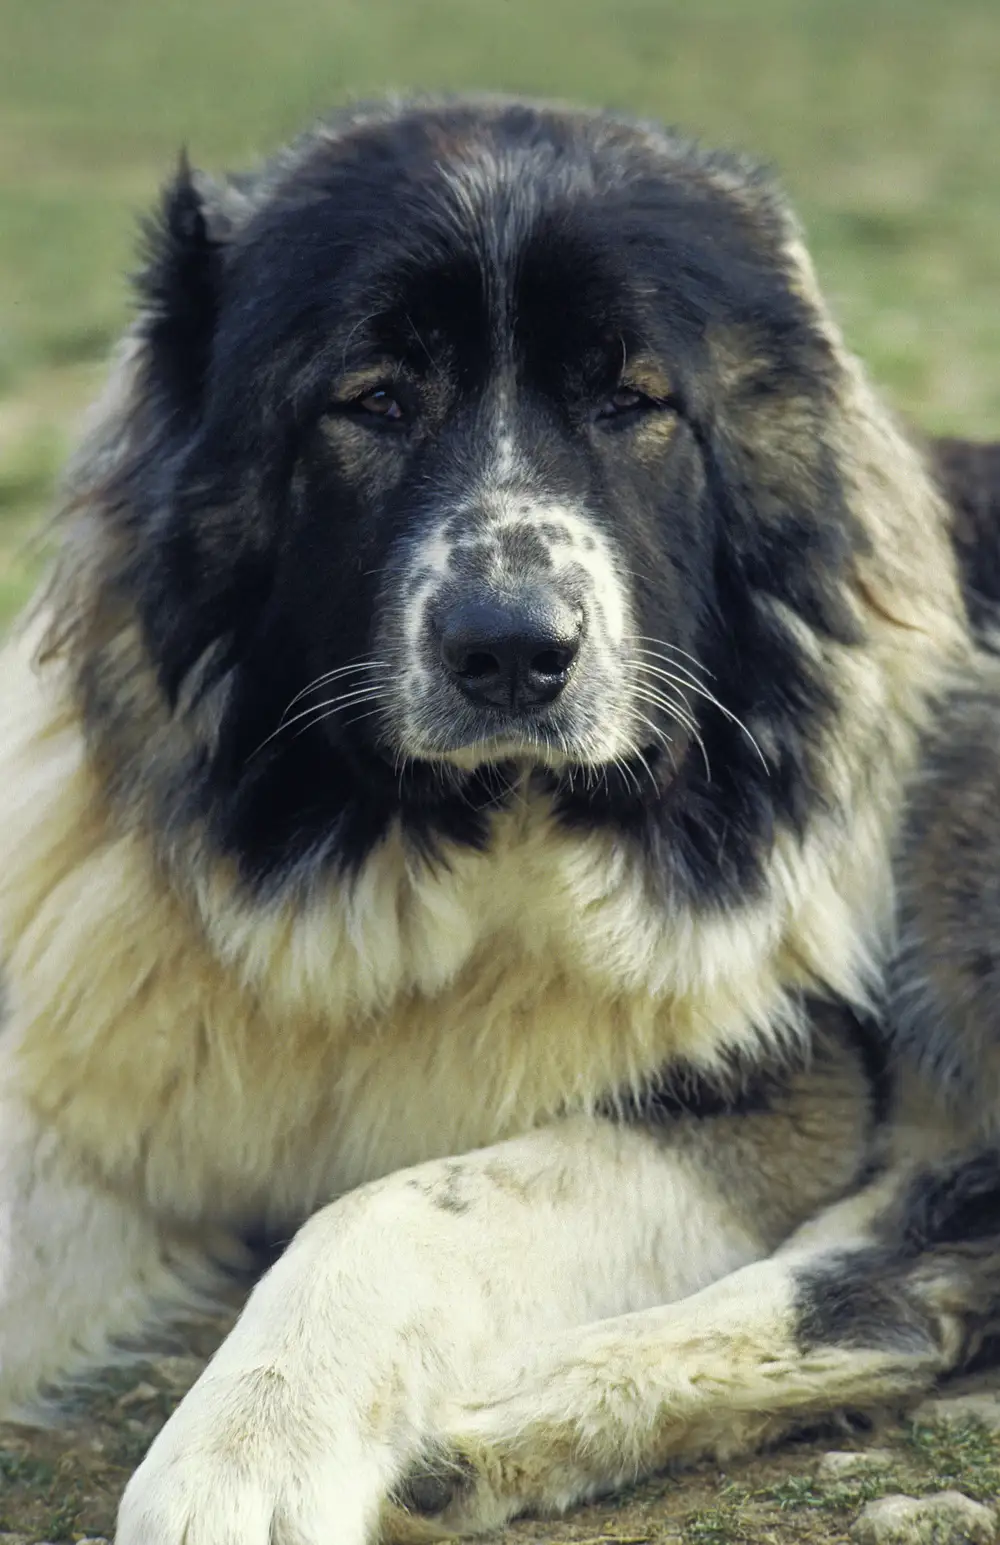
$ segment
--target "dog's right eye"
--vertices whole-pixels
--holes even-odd
[[[396,397],[386,388],[379,387],[360,396],[350,405],[355,411],[395,422],[401,421],[404,416],[403,408]]]

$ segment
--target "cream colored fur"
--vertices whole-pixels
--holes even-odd
[[[642,1389],[704,1369],[698,1300],[677,1321],[661,1305],[762,1256],[849,1182],[824,1131],[787,1215],[755,1225],[712,1190],[723,1156],[688,1151],[684,1128],[661,1144],[592,1119],[606,1090],[641,1086],[669,1063],[797,1037],[801,993],[821,984],[861,1007],[877,983],[891,923],[891,847],[929,706],[967,647],[944,513],[915,455],[844,353],[835,447],[850,504],[872,543],[844,592],[866,642],[849,650],[779,617],[822,662],[840,709],[822,756],[828,806],[802,837],[778,832],[762,894],[731,910],[700,913],[652,893],[638,859],[607,834],[560,831],[544,798],[528,791],[496,817],[488,853],[454,850],[437,869],[421,860],[394,827],[351,882],[304,874],[267,905],[249,895],[196,829],[166,845],[156,819],[159,770],[214,733],[212,700],[180,730],[162,702],[135,618],[100,597],[99,579],[121,539],[103,527],[95,488],[119,455],[117,416],[135,386],[127,352],[79,466],[57,610],[18,632],[0,658],[0,912],[5,1010],[0,1084],[0,1400],[18,1411],[39,1382],[102,1353],[109,1337],[203,1291],[191,1264],[249,1223],[288,1228],[332,1199],[258,1291],[237,1331],[162,1436],[128,1493],[121,1545],[265,1545],[276,1513],[279,1539],[305,1545],[336,1537],[362,1545],[408,1465],[512,1359],[536,1357],[529,1343],[597,1318],[645,1310],[654,1320],[586,1333],[555,1371],[539,1351],[539,1474],[573,1400],[600,1404],[601,1374],[584,1400],[588,1368],[621,1344],[656,1347]],[[736,1279],[705,1302],[757,1349],[779,1343],[787,1319],[781,1264],[752,1268],[764,1285],[752,1307]],[[495,1487],[512,1431],[487,1403],[480,1425],[455,1431],[496,1447],[473,1524],[504,1516],[518,1486]],[[104,745],[86,744],[71,669],[80,650],[91,656],[117,728]],[[434,1200],[450,1176],[445,1157],[488,1146],[456,1172],[478,1221]],[[635,1450],[608,1418],[609,1472],[628,1474]],[[857,1152],[858,1090],[846,1099],[844,1154]],[[68,639],[41,650],[43,633],[61,630],[60,600],[74,616]],[[720,1404],[690,1419],[678,1394],[679,1423],[723,1423]],[[554,1506],[567,1490],[542,1478],[538,1495]],[[813,284],[805,259],[793,253],[804,294]],[[750,1130],[733,1123],[735,1155]],[[788,429],[762,419],[760,437]],[[787,1151],[768,1136],[761,1153]]]

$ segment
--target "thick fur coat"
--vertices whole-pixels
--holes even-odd
[[[375,104],[325,123],[254,176],[215,182],[182,166],[149,230],[138,314],[70,471],[54,574],[2,654],[0,925],[3,953],[0,1391],[11,1413],[157,1320],[201,1304],[255,1241],[292,1242],[140,1469],[122,1504],[121,1545],[365,1541],[376,1529],[490,1528],[521,1510],[561,1508],[680,1456],[727,1452],[832,1409],[904,1400],[970,1355],[991,1328],[1000,1289],[1000,1169],[992,1136],[997,1090],[997,666],[985,608],[970,623],[942,477],[881,403],[829,317],[793,216],[758,171],[644,123],[511,101]]]

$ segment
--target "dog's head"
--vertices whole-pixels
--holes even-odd
[[[254,179],[218,185],[182,170],[167,192],[144,270],[128,427],[111,478],[127,556],[117,585],[132,595],[164,694],[185,702],[223,680],[204,798],[227,839],[256,862],[283,864],[321,841],[350,802],[361,852],[395,808],[474,841],[511,768],[534,769],[570,813],[621,818],[668,800],[675,839],[707,866],[741,865],[733,843],[784,816],[797,821],[811,796],[818,725],[832,705],[818,641],[856,636],[843,579],[862,541],[832,439],[844,366],[795,253],[795,227],[767,182],[751,170],[650,127],[557,109],[490,101],[382,107],[350,113],[310,135]]]

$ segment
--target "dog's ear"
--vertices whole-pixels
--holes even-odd
[[[193,169],[183,153],[174,176],[163,190],[158,208],[144,224],[140,269],[132,278],[140,306],[135,332],[139,346],[126,416],[130,421],[129,454],[122,460],[117,500],[146,531],[134,554],[147,568],[139,588],[141,616],[152,641],[166,695],[173,701],[185,676],[203,652],[225,634],[231,623],[224,602],[237,561],[238,529],[229,524],[231,490],[206,494],[203,487],[194,502],[185,503],[183,468],[203,422],[233,242],[255,208],[250,187],[214,180]]]
[[[134,278],[142,313],[141,328],[147,344],[149,385],[173,422],[189,423],[197,417],[202,402],[225,279],[225,249],[232,237],[243,201],[239,192],[193,171],[186,155],[182,153],[175,176],[163,191],[158,211],[144,224],[142,266]]]

